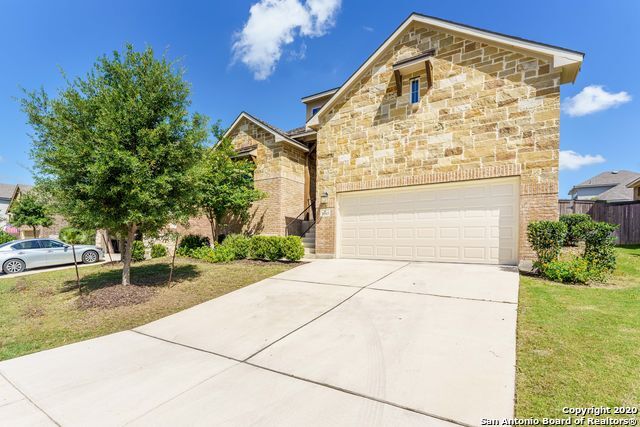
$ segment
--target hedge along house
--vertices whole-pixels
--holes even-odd
[[[306,126],[285,132],[243,111],[227,131],[240,157],[251,158],[256,163],[255,182],[269,196],[253,205],[249,231],[275,235],[300,234],[319,257],[331,257],[504,264],[514,264],[533,255],[526,241],[526,226],[532,220],[557,219],[560,100],[560,85],[575,81],[583,60],[583,53],[496,33],[415,13],[409,16],[341,87],[302,98],[307,107]]]

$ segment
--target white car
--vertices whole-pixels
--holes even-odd
[[[0,245],[0,265],[4,273],[9,274],[19,273],[28,269],[74,263],[72,246],[55,239],[41,238],[36,239],[15,240]],[[95,246],[89,245],[75,245],[75,255],[78,262],[89,264],[97,262],[104,259],[103,251]]]

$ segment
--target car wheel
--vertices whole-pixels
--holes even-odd
[[[90,250],[83,253],[82,258],[83,263],[88,264],[94,263],[98,261],[99,257],[97,252],[95,251]]]
[[[26,269],[26,265],[25,262],[19,259],[8,259],[3,265],[3,266],[2,270],[7,274],[13,274],[22,272]]]

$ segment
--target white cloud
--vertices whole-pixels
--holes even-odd
[[[303,3],[299,0],[261,0],[251,6],[249,17],[242,30],[235,34],[232,48],[235,61],[241,61],[253,72],[255,80],[263,80],[269,77],[275,70],[276,65],[282,55],[284,47],[294,42],[296,37],[319,37],[325,34],[335,23],[335,17],[341,5],[341,0],[307,0]]]
[[[579,169],[584,166],[602,163],[606,161],[604,157],[600,155],[592,155],[588,154],[586,155],[582,155],[571,150],[561,150],[559,156],[560,170],[575,170]]]
[[[2,156],[0,156],[0,163],[4,161],[4,157]]]
[[[596,85],[591,85],[586,87],[579,93],[572,97],[565,98],[562,105],[562,110],[570,116],[582,116],[611,108],[625,103],[631,101],[631,97],[627,92],[623,91],[616,93],[607,92],[602,86]]]
[[[367,25],[363,26],[362,25],[362,29],[365,31],[369,32],[373,32],[374,30],[374,28],[369,26],[365,26]]]

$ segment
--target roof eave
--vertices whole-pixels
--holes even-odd
[[[231,132],[240,122],[244,118],[250,121],[254,124],[268,131],[274,135],[276,142],[285,142],[305,152],[309,151],[308,147],[297,141],[281,133],[257,119],[248,113],[243,111],[238,116],[224,134],[222,138],[226,138]]]

